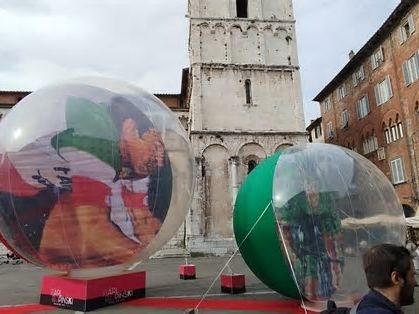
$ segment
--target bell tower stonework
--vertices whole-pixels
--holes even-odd
[[[190,99],[189,130],[196,162],[197,178],[194,198],[186,222],[186,245],[191,252],[210,253],[219,255],[227,253],[235,248],[232,224],[232,215],[235,198],[240,185],[249,172],[261,161],[268,156],[285,147],[306,142],[301,88],[292,0],[189,0],[188,13],[190,21],[189,46],[190,62]]]

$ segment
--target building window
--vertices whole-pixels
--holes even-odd
[[[414,55],[407,60],[403,65],[403,70],[404,78],[406,86],[409,86],[419,78],[419,51],[417,51]]]
[[[397,123],[397,128],[399,136],[399,138],[403,138],[404,134],[403,131],[403,127],[401,122]]]
[[[334,137],[333,125],[332,122],[329,122],[327,125],[327,136],[329,139]]]
[[[248,0],[236,0],[237,17],[240,18],[247,18],[248,16]]]
[[[341,124],[342,128],[347,128],[349,125],[349,115],[347,110],[344,110],[341,114]]]
[[[386,78],[375,86],[374,88],[376,99],[377,106],[381,105],[388,101],[393,95],[391,83],[390,78],[390,76],[386,76]]]
[[[245,86],[246,100],[246,104],[251,104],[252,102],[251,84],[251,82],[248,78],[245,82]]]
[[[248,163],[248,172],[246,173],[250,174],[254,169],[255,167],[256,169],[257,163],[257,162],[253,160],[250,160]]]
[[[353,82],[354,86],[357,86],[363,79],[364,81],[365,76],[364,71],[364,67],[362,66],[360,66],[353,75]]]
[[[368,115],[369,111],[370,111],[368,97],[365,95],[358,100],[357,106],[357,110],[358,118],[361,119]]]
[[[403,163],[401,158],[398,158],[391,161],[391,170],[393,182],[393,184],[397,184],[405,182],[405,178],[403,168]]]
[[[331,101],[329,97],[325,99],[323,103],[323,108],[324,112],[328,112],[331,108]]]
[[[345,84],[342,84],[338,89],[338,99],[340,100],[344,98],[347,94],[346,88]]]
[[[364,154],[368,154],[377,150],[378,148],[378,142],[377,137],[373,134],[370,136],[369,136],[363,140],[363,152]]]
[[[322,130],[321,125],[320,125],[316,127],[315,130],[316,134],[316,138],[320,137],[321,135],[322,137]]]
[[[389,127],[385,128],[384,132],[386,143],[389,144],[398,140],[399,139],[404,137],[403,127],[402,122],[397,122],[399,123],[393,124],[390,123]]]
[[[392,142],[393,142],[393,138],[391,128],[386,128],[385,131],[385,135],[386,143],[389,144]]]
[[[202,178],[205,178],[206,176],[206,165],[204,157],[203,158],[201,161],[201,174]]]
[[[373,54],[371,57],[371,65],[373,70],[374,70],[379,67],[383,62],[384,64],[384,50],[382,46],[380,46]]]
[[[415,25],[413,17],[413,15],[409,15],[407,19],[402,23],[400,30],[401,44],[411,37],[411,36],[415,31]]]

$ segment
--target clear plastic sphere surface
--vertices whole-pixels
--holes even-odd
[[[294,279],[302,297],[311,301],[326,300],[332,298],[339,301],[343,301],[349,298],[355,299],[368,289],[362,267],[362,254],[370,247],[377,244],[388,243],[403,245],[405,241],[405,220],[402,207],[393,186],[384,174],[371,162],[362,156],[348,149],[328,144],[308,144],[303,146],[287,148],[279,158],[275,169],[273,189],[273,202],[278,231],[283,253],[289,261]]]
[[[86,79],[60,84],[42,89],[29,95],[16,105],[0,124],[0,232],[9,245],[24,258],[37,265],[65,271],[112,269],[123,269],[150,256],[162,247],[177,232],[185,217],[190,202],[193,189],[193,166],[191,150],[187,135],[176,116],[156,97],[136,87],[118,81],[103,79]]]

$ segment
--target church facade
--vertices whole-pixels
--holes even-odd
[[[186,221],[185,247],[191,252],[223,255],[235,249],[232,218],[234,202],[240,185],[251,170],[266,157],[285,147],[306,142],[300,78],[292,0],[189,0],[188,14],[190,22],[189,45],[190,63],[188,88],[189,112],[188,128],[196,164],[196,186],[192,205]]]

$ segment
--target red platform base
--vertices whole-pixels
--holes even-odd
[[[85,312],[131,300],[145,297],[145,288],[146,272],[135,272],[101,278],[91,279],[80,279],[58,276],[44,276],[42,280],[40,303],[44,305],[49,305],[72,310]]]
[[[179,268],[179,273],[180,279],[185,280],[197,279],[196,278],[196,269],[195,265],[189,264],[185,265],[180,265]]]
[[[222,293],[235,294],[243,293],[246,291],[245,284],[245,275],[241,274],[223,274],[220,279],[221,283],[221,289]]]

